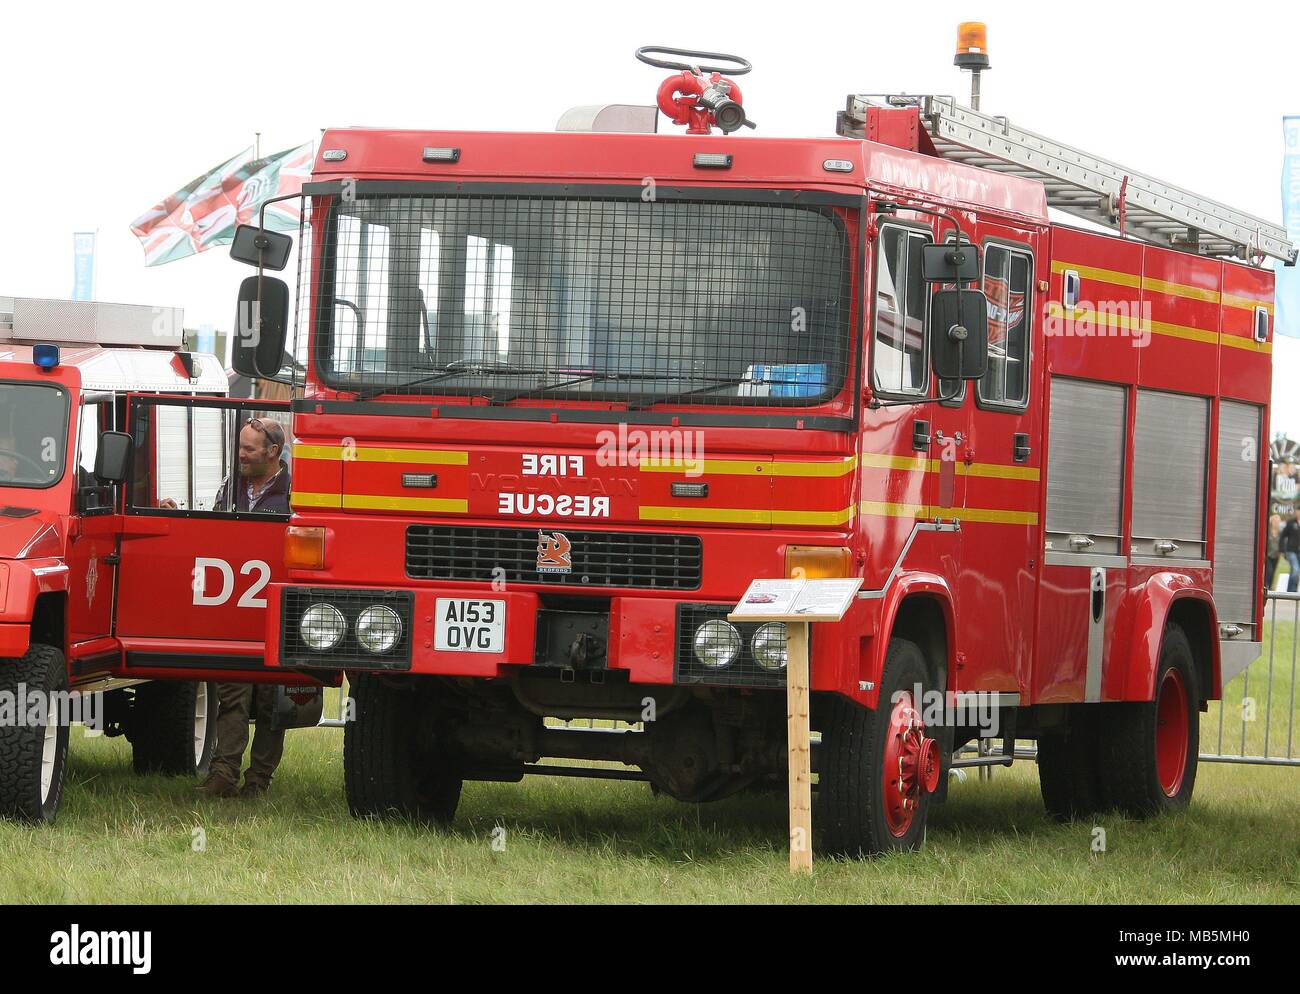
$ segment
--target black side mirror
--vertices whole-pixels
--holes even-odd
[[[238,225],[231,247],[230,256],[234,259],[252,266],[279,272],[285,268],[293,244],[292,237],[287,234],[265,230],[252,225]]]
[[[937,378],[951,380],[970,380],[982,378],[988,368],[988,321],[986,296],[980,290],[941,290],[933,295],[930,318],[932,367]]]
[[[235,326],[236,335],[232,348],[232,366],[238,373],[251,378],[271,379],[277,376],[283,363],[289,308],[289,293],[287,285],[279,279],[263,276],[250,276],[241,283],[238,298],[238,310]]]
[[[101,483],[114,484],[125,482],[132,447],[132,438],[127,432],[103,431],[99,438],[95,462],[94,475]]]
[[[980,277],[980,257],[978,247],[969,242],[964,241],[959,244],[955,242],[936,244],[927,244],[922,247],[922,279],[927,282],[950,283],[977,282]]]

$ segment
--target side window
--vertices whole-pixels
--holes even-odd
[[[923,280],[920,259],[922,247],[931,240],[928,234],[894,226],[884,226],[881,232],[876,263],[875,289],[873,374],[875,387],[886,392],[916,394],[925,390],[928,380],[925,334],[929,294],[927,285]]]
[[[95,402],[82,404],[79,413],[78,440],[78,453],[75,490],[78,508],[81,513],[110,513],[116,507],[116,487],[112,485],[101,485],[94,475],[94,471],[100,433],[112,427],[112,401],[108,398]]]
[[[137,513],[220,514],[288,514],[292,479],[287,412],[266,410],[247,404],[235,406],[217,401],[150,400],[133,400],[131,431],[135,444],[128,510]]]
[[[1028,400],[1029,331],[1032,313],[1032,259],[1029,254],[991,243],[985,253],[983,287],[988,303],[989,368],[977,387],[981,403],[999,406],[1022,407]]]

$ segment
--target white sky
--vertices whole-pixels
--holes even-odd
[[[1280,221],[1281,116],[1300,113],[1294,42],[1300,35],[1300,4],[1176,3],[1094,0],[1085,6],[1006,2],[746,4],[705,5],[582,3],[411,4],[384,0],[224,6],[189,2],[5,4],[4,97],[0,99],[0,295],[67,297],[72,292],[72,232],[99,229],[96,299],[184,307],[187,326],[230,326],[238,283],[248,272],[219,249],[148,270],[128,223],[166,195],[249,145],[260,129],[264,154],[315,139],[323,127],[365,125],[439,129],[550,130],[568,105],[603,102],[650,103],[663,73],[632,58],[637,45],[660,44],[735,52],[752,60],[756,70],[742,81],[749,114],[764,135],[833,135],[835,114],[850,91],[968,93],[967,78],[951,65],[958,21],[985,19],[994,69],[983,77],[983,109],[1267,218]],[[1274,428],[1300,437],[1300,340],[1280,339],[1275,350]]]

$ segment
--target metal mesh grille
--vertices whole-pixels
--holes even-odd
[[[678,607],[674,683],[720,686],[779,687],[785,686],[785,668],[769,669],[759,664],[754,654],[755,636],[762,629],[764,638],[784,648],[785,626],[778,623],[726,622],[726,616],[733,609],[731,604],[683,604]],[[729,665],[718,667],[708,666],[700,660],[695,651],[696,634],[700,627],[714,621],[720,621],[730,626],[739,635],[739,652]],[[708,640],[716,644],[725,642],[724,638],[715,635]]]
[[[372,590],[342,590],[331,588],[285,587],[281,606],[281,664],[290,666],[337,667],[346,666],[385,669],[409,669],[411,656],[412,596],[411,592]],[[394,647],[388,652],[379,654],[366,650],[358,640],[359,618],[365,610],[376,605],[384,605],[396,612],[400,631]],[[313,649],[303,638],[301,621],[305,612],[315,604],[330,604],[338,613],[337,617],[322,611],[322,628],[332,627],[328,619],[334,618],[333,626],[339,629],[340,639],[333,648],[321,650]],[[379,620],[366,627],[392,629],[393,617],[376,613],[371,616]]]
[[[615,400],[636,408],[663,401],[750,406],[810,406],[841,392],[849,370],[851,284],[844,208],[787,203],[644,199],[634,192],[593,197],[490,194],[336,197],[325,211],[320,234],[323,261],[314,304],[320,377],[329,385],[367,395],[383,393],[488,397],[491,401]]]
[[[406,571],[411,578],[560,585],[565,586],[687,590],[699,588],[702,569],[702,543],[699,536],[566,530],[572,563],[571,572],[538,572],[539,531],[535,528],[449,527],[414,525],[408,527],[406,542]]]

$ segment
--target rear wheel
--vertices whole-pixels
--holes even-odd
[[[445,827],[452,822],[462,790],[462,780],[437,754],[428,714],[434,702],[418,688],[398,687],[373,674],[349,675],[350,692],[355,704],[355,718],[344,727],[344,782],[349,811],[356,817],[380,817],[391,814]]]
[[[1068,728],[1043,733],[1038,739],[1037,760],[1042,797],[1048,814],[1059,821],[1088,817],[1105,808],[1100,772],[1100,746],[1098,735],[1097,705],[1074,706]]]
[[[216,725],[218,702],[216,683],[153,681],[136,687],[128,724],[128,736],[133,748],[133,768],[137,774],[160,773],[170,775],[194,776],[206,773],[216,744]]]
[[[921,716],[925,703],[915,698],[916,688],[928,686],[924,656],[913,642],[897,638],[891,640],[881,681],[878,708],[874,711],[837,695],[825,701],[819,722],[822,738],[819,754],[818,810],[815,825],[820,827],[824,849],[828,854],[858,856],[917,849],[923,842],[930,799],[942,776],[942,756],[938,740],[928,733]]]
[[[14,720],[0,723],[0,815],[32,823],[52,822],[58,810],[66,775],[69,734],[69,725],[54,697],[68,689],[66,665],[62,652],[55,647],[33,644],[22,658],[0,660],[0,692],[15,702]],[[41,709],[34,710],[32,704],[42,700]],[[44,722],[27,720],[44,717]]]
[[[1153,701],[1107,705],[1102,724],[1102,781],[1109,798],[1121,810],[1137,818],[1185,808],[1189,804],[1196,778],[1199,741],[1200,688],[1189,639],[1179,626],[1169,625],[1162,640]]]

